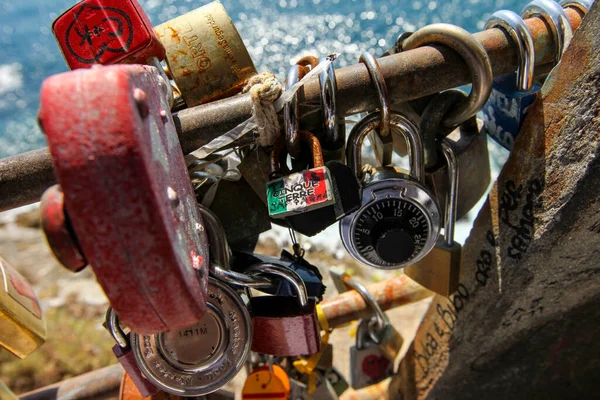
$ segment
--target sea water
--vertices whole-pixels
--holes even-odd
[[[366,50],[378,57],[393,44],[400,32],[412,31],[429,24],[441,22],[455,24],[473,33],[483,29],[485,21],[494,10],[507,9],[520,12],[527,0],[418,0],[414,1],[388,0],[222,0],[223,4],[239,31],[258,70],[275,72],[283,81],[287,69],[298,58],[306,54],[325,55],[334,52],[340,54],[335,64],[337,68],[356,63],[361,52]],[[36,123],[36,115],[39,105],[39,91],[42,81],[48,76],[68,70],[51,30],[51,24],[61,13],[75,4],[75,0],[0,0],[0,158],[45,146],[45,140]],[[140,0],[142,5],[155,25],[208,3],[210,0]],[[492,169],[497,172],[506,155],[492,148]],[[458,234],[459,240],[469,234],[465,225]]]

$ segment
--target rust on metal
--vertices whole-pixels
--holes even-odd
[[[55,185],[46,190],[42,197],[40,206],[41,210],[42,227],[48,244],[57,260],[65,267],[72,272],[78,272],[87,266],[87,261],[83,255],[67,215],[64,208],[64,195],[59,185]]]
[[[429,297],[433,296],[433,293],[425,289],[405,275],[401,275],[388,280],[367,286],[367,288],[376,300],[379,305],[384,311],[389,309],[419,301]],[[333,328],[343,325],[354,320],[364,318],[368,318],[372,315],[372,311],[366,304],[362,296],[355,291],[349,291],[332,298],[326,299],[320,304],[323,312],[329,324]]]
[[[389,91],[391,104],[401,103],[469,83],[470,73],[461,57],[451,49],[440,46],[425,46],[420,48],[378,59]],[[250,117],[252,112],[252,103],[249,93],[178,111],[173,117],[183,152],[188,154],[233,128]],[[0,160],[0,211],[37,201],[45,189],[56,182],[53,178],[47,151],[38,150]],[[362,63],[335,70],[338,89],[338,105],[341,114],[348,115],[377,108],[378,100],[367,69]],[[509,36],[499,29],[495,28],[474,34],[489,54],[495,77],[517,69],[517,50],[513,45]],[[539,18],[529,18],[526,22],[534,38],[536,54],[536,65],[546,70],[554,58],[554,47],[551,33],[545,23]],[[300,101],[303,129],[319,128],[322,122],[320,111],[310,109],[320,102],[320,85],[318,79],[306,83]],[[582,20],[580,12],[568,7],[566,11],[574,31],[578,28]],[[24,165],[34,161],[35,165]]]
[[[93,268],[97,279],[123,323],[138,333],[151,333],[184,328],[200,320],[206,308],[208,269],[208,244],[201,217],[197,213],[195,196],[170,114],[164,111],[168,106],[161,89],[165,88],[156,68],[138,65],[113,65],[88,69],[79,69],[50,77],[42,84],[39,117],[40,125],[47,136],[56,174],[64,194],[64,205],[82,253]]]

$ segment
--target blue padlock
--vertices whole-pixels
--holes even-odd
[[[506,10],[501,10],[491,16],[486,25],[486,29],[499,28],[507,32],[518,47],[519,65],[517,72],[506,74],[495,78],[490,96],[486,104],[482,110],[484,122],[490,136],[506,149],[511,149],[529,108],[536,100],[540,87],[533,84],[535,56],[534,44],[532,34],[522,18],[516,13]]]
[[[489,135],[502,146],[510,151],[524,121],[526,114],[537,98],[542,87],[533,83],[535,58],[534,44],[532,34],[523,19],[537,16],[542,18],[551,27],[551,31],[556,48],[555,64],[559,62],[562,54],[570,42],[572,35],[572,30],[565,12],[557,3],[551,0],[533,0],[523,10],[522,17],[511,11],[505,10],[498,11],[491,16],[486,25],[486,29],[499,28],[505,31],[516,44],[518,51],[518,68],[516,72],[500,76],[494,79],[492,92],[486,105],[483,109],[483,116]]]

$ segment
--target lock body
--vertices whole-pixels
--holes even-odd
[[[161,60],[165,58],[165,50],[153,28],[148,17],[136,0],[84,0],[65,12],[53,22],[52,30],[67,63],[71,69],[88,68],[95,64],[114,64],[118,63],[139,64],[145,64],[149,58],[155,57]]]
[[[19,358],[25,358],[45,342],[46,330],[45,321],[37,297],[28,281],[4,260],[0,257],[0,277],[2,285],[0,289],[0,346],[6,349]]]
[[[244,303],[238,294],[226,285],[215,279],[209,277],[207,312],[199,322],[186,328],[152,335],[144,335],[132,334],[131,343],[136,361],[144,376],[160,389],[169,393],[184,396],[200,396],[214,392],[235,377],[246,361],[250,351],[250,339],[252,335],[250,316]]]
[[[190,107],[231,96],[241,91],[251,76],[256,75],[256,69],[236,28],[220,2],[215,1],[159,25],[155,29],[158,36],[166,48],[166,59],[170,73],[177,85],[187,106]]]
[[[112,349],[113,353],[123,367],[126,373],[140,393],[144,398],[148,397],[159,392],[159,389],[143,376],[136,362],[135,357],[130,346],[124,348],[115,343]],[[130,335],[126,336],[129,340]]]
[[[371,320],[361,320],[357,330],[356,345],[350,348],[351,386],[355,389],[360,389],[377,383],[393,375],[394,365],[394,359],[390,357],[370,337],[368,325]]]
[[[253,335],[252,346],[252,351],[277,356],[299,356],[317,353],[320,349],[321,338],[315,308],[315,301],[311,300],[302,308],[295,297],[285,296],[262,296],[251,298]]]
[[[288,400],[291,391],[290,380],[284,369],[277,365],[272,365],[270,371],[270,366],[261,366],[253,369],[248,376],[242,389],[242,399],[265,399]]]
[[[493,84],[493,88],[487,103],[482,110],[485,123],[489,136],[506,149],[511,150],[529,109],[534,103],[541,88],[537,85],[533,85],[531,89],[527,92],[520,92],[515,88],[516,73],[510,73],[495,78]]]
[[[430,290],[443,296],[448,296],[455,292],[458,288],[460,276],[460,260],[462,247],[458,243],[454,242],[452,246],[448,246],[443,237],[439,237],[436,245],[427,256],[415,264],[404,269],[406,275],[417,282],[422,286]]]
[[[48,140],[55,173],[64,194],[64,208],[85,259],[91,264],[99,282],[124,324],[139,333],[151,333],[187,327],[201,319],[206,307],[206,282],[208,278],[208,243],[168,105],[166,84],[155,68],[141,65],[114,65],[90,69],[81,69],[49,77],[42,86],[39,122]]]
[[[378,180],[365,186],[363,190],[363,199],[361,208],[341,221],[340,228],[342,239],[347,251],[357,260],[367,265],[382,269],[396,269],[423,258],[433,247],[440,228],[440,210],[431,193],[421,185],[415,185],[413,180],[407,179],[394,170],[382,171]]]

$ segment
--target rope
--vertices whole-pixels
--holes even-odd
[[[275,75],[267,72],[263,72],[252,77],[243,90],[244,93],[249,92],[253,101],[252,114],[258,129],[258,137],[257,142],[262,147],[270,146],[274,144],[281,132],[274,104],[281,94],[282,90],[282,86],[277,79]]]

